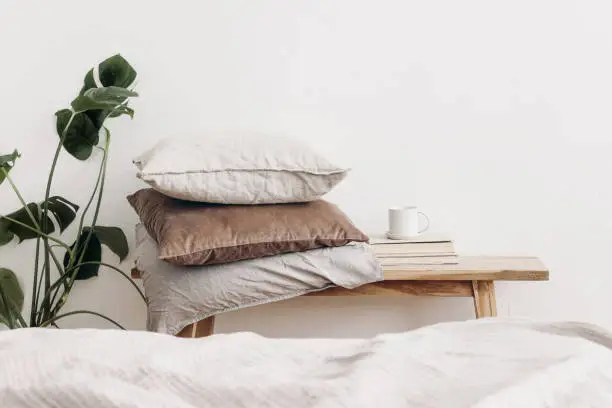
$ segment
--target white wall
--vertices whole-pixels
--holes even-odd
[[[452,233],[461,254],[531,254],[540,256],[553,271],[549,283],[510,283],[498,285],[499,314],[551,319],[580,319],[612,327],[612,268],[609,255],[612,242],[612,190],[609,179],[612,169],[612,49],[611,3],[601,0],[426,1],[264,0],[146,2],[107,0],[103,2],[3,0],[0,4],[1,87],[0,153],[18,147],[24,155],[13,174],[28,199],[40,200],[56,139],[52,113],[71,102],[89,65],[119,51],[138,69],[140,98],[135,104],[135,120],[122,119],[111,124],[113,136],[109,174],[101,222],[123,226],[130,236],[136,218],[123,197],[143,185],[136,179],[130,159],[162,137],[213,129],[242,129],[282,133],[309,140],[320,149],[350,162],[355,171],[331,196],[366,231],[383,231],[386,220],[385,208],[398,203],[418,204],[430,215],[435,229]],[[219,331],[252,330],[272,336],[363,336],[385,331],[399,331],[443,320],[472,318],[470,299],[354,298],[305,298],[225,315],[218,319]],[[145,309],[127,284],[107,270],[97,279],[80,283],[70,307],[89,307],[119,319],[133,329],[144,327]],[[84,203],[94,180],[95,162],[83,164],[64,154],[53,191],[79,203]],[[0,249],[0,265],[12,267],[29,287],[32,245]],[[6,185],[2,185],[0,213],[18,206]],[[65,320],[65,326],[107,326],[89,318]]]

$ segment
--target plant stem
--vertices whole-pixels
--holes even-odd
[[[45,295],[41,302],[47,301],[51,298],[50,305],[53,306],[62,284],[64,284],[64,291],[62,297],[69,293],[68,287],[65,282],[71,277],[66,271],[65,273],[56,280],[51,286],[49,291],[45,293]],[[37,317],[41,317],[41,311],[36,312]],[[51,297],[51,293],[55,290],[52,299]],[[40,323],[40,321],[37,322]]]
[[[94,188],[88,202],[82,211],[81,217],[77,231],[77,244],[74,249],[75,254],[79,252],[78,237],[81,237],[85,217],[95,197],[97,191],[100,184],[104,169],[104,164],[107,157],[107,150],[100,148],[103,152],[103,157],[98,174],[97,180]],[[76,261],[76,259],[71,259],[68,268],[70,268]]]
[[[88,202],[82,211],[82,212],[77,231],[77,237],[76,244],[73,250],[75,257],[71,257],[67,267],[63,272],[67,276],[68,272],[73,270],[74,263],[77,262],[76,256],[81,248],[79,244],[80,240],[78,238],[81,236],[85,217],[97,193],[105,168],[105,162],[107,158],[107,150],[102,148],[99,149],[103,151],[103,156],[97,178],[96,183]],[[59,293],[59,287],[54,284],[51,288],[51,290],[56,289],[51,298],[51,305],[52,311],[56,306],[55,301]],[[69,293],[70,283],[63,280],[64,284],[64,292],[63,297]],[[78,269],[74,272],[77,273]],[[86,246],[82,247],[86,249]],[[48,296],[44,297],[48,299]]]
[[[21,314],[17,309],[15,312],[15,316],[17,317],[17,321],[18,320],[21,327],[24,328],[28,327],[27,324],[21,315]]]
[[[48,240],[44,243],[49,246],[46,249],[49,253],[55,264],[58,271],[60,277],[64,275],[65,271],[62,264],[61,264],[52,250],[50,245],[48,245]],[[42,289],[43,283],[43,275],[41,274],[40,278],[37,285],[36,292],[36,299],[40,298],[40,293]],[[63,281],[66,289],[67,289],[67,282]],[[41,306],[45,302],[40,302]],[[44,299],[49,298],[46,295]]]
[[[105,153],[103,157],[102,168],[102,176],[100,182],[96,206],[90,227],[87,235],[84,241],[83,249],[76,264],[82,263],[85,255],[85,249],[87,248],[95,227],[101,206],[101,202],[105,184],[106,170],[109,146],[110,146],[110,133],[106,127],[104,127],[107,135],[105,143]],[[59,312],[66,302],[66,296],[62,296],[52,311],[52,315]],[[78,272],[78,268],[72,272],[66,293],[69,293],[72,288]],[[79,239],[77,236],[77,243]]]
[[[47,182],[45,194],[45,199],[43,203],[43,212],[42,221],[43,231],[45,231],[47,227],[48,213],[48,200],[50,195],[51,187],[55,170],[60,152],[67,135],[69,128],[75,117],[76,113],[72,111],[71,116],[62,132],[61,137],[54,155]],[[44,258],[43,270],[44,276],[45,293],[49,290],[51,283],[49,259],[49,251],[45,249]],[[41,307],[43,310],[43,318],[47,320],[50,316],[50,304],[41,303]],[[47,237],[42,237],[43,241],[45,244],[45,248],[48,248],[48,241]]]
[[[119,273],[129,281],[135,288],[138,292],[145,303],[146,304],[148,303],[145,295],[134,281],[134,280],[130,278],[127,274],[118,268],[112,265],[106,263],[100,262],[95,262],[91,261],[93,262],[83,262],[73,267],[77,268],[81,266],[86,265],[96,264],[107,267]]]
[[[94,261],[84,262],[74,266],[70,269],[66,269],[65,274],[61,277],[51,286],[51,290],[55,289],[55,292],[51,300],[51,305],[54,312],[56,311],[57,305],[55,307],[55,302],[59,293],[60,284],[68,278],[71,271],[74,270],[78,270],[81,266],[95,264],[107,267],[117,272],[129,281],[132,286],[136,289],[146,305],[148,304],[147,298],[135,282],[128,275],[118,268],[112,265],[106,263]],[[66,302],[69,291],[65,291],[57,302]],[[46,295],[45,299],[48,297]]]
[[[7,179],[29,217],[35,227],[41,231],[45,231],[41,227],[38,223],[38,221],[31,211],[19,190],[4,168],[1,169],[6,179]],[[40,244],[40,240],[37,238],[36,248],[34,277],[33,286],[32,309],[36,309],[38,304],[37,299],[39,295],[42,282],[37,285],[38,279],[38,268]],[[46,257],[46,262],[48,262],[48,255],[50,255],[61,276],[63,270],[62,266],[50,247],[47,240],[45,240],[47,259]],[[37,213],[40,213],[40,209],[38,209]],[[30,316],[32,319],[32,311]]]
[[[8,325],[9,329],[14,329],[15,327],[15,323],[13,314],[12,310],[9,305],[8,300],[3,289],[1,285],[0,286],[0,298],[4,307],[6,316],[8,320]]]
[[[6,216],[2,216],[2,218],[12,222],[25,228],[31,231],[36,233],[38,236],[43,237],[58,244],[68,251],[71,255],[72,251],[69,246],[60,240],[49,235],[44,233],[43,232],[17,220]]]
[[[103,152],[102,161],[100,164],[100,169],[98,172],[98,177],[96,181],[96,184],[87,203],[82,211],[76,236],[77,236],[76,243],[73,250],[72,249],[74,256],[71,255],[67,266],[64,271],[64,274],[50,287],[50,291],[55,290],[52,297],[50,294],[45,295],[45,299],[51,298],[50,306],[53,311],[55,302],[59,293],[60,287],[56,285],[58,281],[62,281],[64,285],[64,294],[67,295],[70,291],[70,284],[66,279],[62,279],[63,276],[68,277],[68,273],[73,270],[74,263],[77,262],[76,256],[81,248],[79,244],[79,237],[81,236],[83,229],[83,225],[85,221],[85,217],[95,197],[102,178],[103,171],[105,170],[104,163],[108,156],[105,149],[100,148]],[[86,249],[86,246],[82,247]]]
[[[38,280],[38,269],[40,246],[40,239],[37,239],[36,246],[35,262],[33,284],[32,298],[30,318],[30,324],[32,327],[35,323],[35,316],[38,303],[38,293],[36,289]],[[33,224],[36,228],[40,229],[36,219],[31,212],[19,190],[16,186],[13,181],[9,176],[7,171],[3,168],[2,169],[5,177],[9,182],[13,190],[16,194],[21,203],[24,207]]]
[[[49,260],[49,256],[48,251],[45,250],[44,253],[43,272],[44,272],[40,279],[44,278],[44,292],[49,291],[51,270]],[[50,308],[48,304],[43,302],[40,306],[43,311],[43,319],[50,317]],[[48,240],[44,238],[42,240],[46,248],[48,244]]]
[[[16,186],[6,170],[3,168],[1,168],[7,181],[8,181],[19,200],[24,207],[26,211],[26,212],[35,226],[35,227],[40,229],[40,227],[36,219],[29,208],[26,202],[22,196],[19,190]]]
[[[52,248],[55,247],[60,247],[60,245],[50,245],[46,244],[48,245],[46,249],[51,257],[57,269],[59,275],[62,276],[65,272],[63,265],[63,263],[60,263]],[[38,286],[37,293],[37,298],[39,295],[40,291],[42,288],[42,279],[41,279]],[[64,281],[65,288],[67,288],[67,285]],[[74,253],[74,250],[72,250],[72,253]],[[71,256],[69,252],[69,256]]]
[[[56,149],[50,170],[48,178],[47,183],[45,194],[45,200],[43,206],[43,216],[44,214],[43,222],[46,223],[46,217],[48,213],[48,203],[47,201],[49,197],[53,178],[59,155],[64,142],[67,136],[68,130],[76,115],[76,113],[72,112],[71,116],[67,123],[67,124],[62,133],[60,140]]]
[[[107,137],[105,143],[105,152],[103,158],[101,169],[102,177],[100,181],[99,186],[98,197],[91,224],[86,238],[84,242],[83,249],[87,248],[95,227],[99,213],[101,205],[102,196],[104,188],[106,173],[106,168],[108,155],[108,151],[110,143],[110,134],[107,128],[104,127],[107,133]],[[78,264],[82,262],[86,251],[83,250],[78,260]]]
[[[112,319],[99,313],[91,311],[83,310],[79,310],[77,311],[69,312],[64,314],[58,315],[47,320],[42,323],[39,327],[45,327],[55,322],[60,319],[71,315],[82,314],[88,314],[97,316],[106,320],[112,323],[122,330],[126,330],[124,327]]]
[[[34,226],[42,232],[43,232],[47,229],[43,229],[38,223],[38,221],[29,208],[26,202],[18,189],[4,168],[2,168],[6,179],[7,179],[18,198],[32,222]],[[51,253],[52,256],[57,268],[61,270],[61,266],[58,260],[52,252]],[[47,244],[47,252],[51,249]]]
[[[30,313],[30,326],[34,327],[36,323],[36,313],[38,308],[38,304],[40,288],[38,284],[38,268],[40,253],[40,241],[38,238],[36,241],[35,256],[34,278],[33,279],[32,297]]]
[[[4,216],[3,218],[36,233],[38,235],[46,238],[45,244],[49,247],[48,240],[58,243],[60,246],[64,247],[71,257],[73,256],[72,251],[69,246],[60,240],[43,233],[43,232],[17,220],[10,217]],[[42,280],[43,276],[41,275],[37,285],[36,281],[33,282],[33,299],[34,297],[38,298],[40,295],[40,291],[42,284]],[[53,259],[56,263],[60,276],[63,275],[62,269],[61,265],[50,248],[48,250],[51,254]],[[38,303],[34,303],[35,309],[37,308]],[[39,244],[37,240],[37,250]],[[31,315],[32,318],[32,312]]]

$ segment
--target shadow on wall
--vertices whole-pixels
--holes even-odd
[[[468,298],[381,297],[301,297],[273,304],[255,307],[219,315],[216,321],[215,334],[245,331],[252,331],[267,337],[291,337],[295,338],[318,337],[343,338],[364,338],[383,333],[402,332],[437,322],[474,319],[473,299]]]

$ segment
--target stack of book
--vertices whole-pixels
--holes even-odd
[[[453,241],[444,235],[436,234],[424,234],[417,237],[400,240],[394,240],[376,237],[370,239],[370,243],[375,254],[383,267],[402,267],[418,269],[428,265],[458,264],[458,258],[455,251]]]

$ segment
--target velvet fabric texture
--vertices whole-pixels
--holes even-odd
[[[159,258],[178,265],[196,265],[217,264],[318,248],[342,246],[354,241],[367,243],[368,237],[351,223],[348,217],[335,205],[323,200],[301,203],[261,205],[224,205],[183,201],[166,196],[152,189],[143,189],[127,197],[150,235],[159,244]]]

